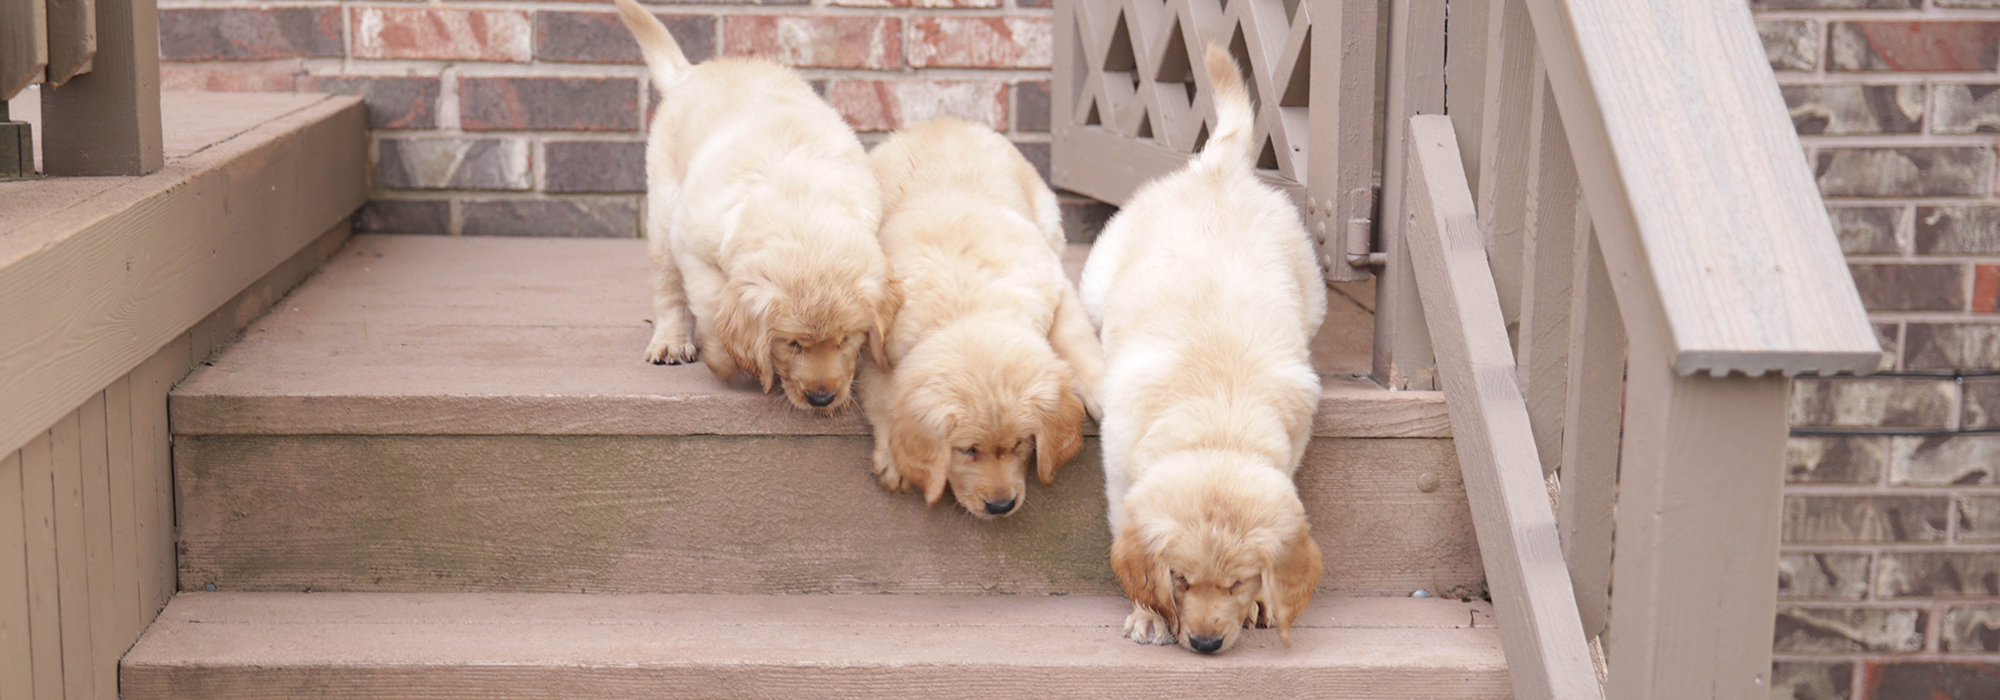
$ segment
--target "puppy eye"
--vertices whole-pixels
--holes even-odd
[[[1237,592],[1242,581],[1231,581],[1228,585],[1228,592],[1233,593]]]
[[[1185,577],[1179,574],[1174,574],[1173,579],[1175,586],[1180,589],[1185,590],[1191,586]]]
[[[970,447],[960,449],[960,452],[972,458],[977,458],[979,451],[977,446],[972,446]]]
[[[801,342],[797,340],[793,340],[789,342],[790,348],[794,350],[802,350],[803,346]]]

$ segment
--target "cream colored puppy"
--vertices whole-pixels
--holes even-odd
[[[947,117],[900,131],[872,152],[871,159],[884,194],[885,220],[879,237],[905,298],[887,340],[892,372],[863,367],[861,395],[876,438],[873,468],[885,487],[897,492],[913,486],[934,504],[949,484],[961,507],[985,519],[1015,513],[1025,501],[1027,462],[1032,455],[1039,479],[1046,485],[1079,448],[1086,405],[1102,376],[1102,356],[1094,332],[1060,263],[1064,242],[1055,196],[1010,142],[989,129]]]
[[[900,298],[876,238],[882,201],[864,150],[840,116],[788,68],[760,59],[719,59],[692,67],[662,23],[631,0],[617,0],[620,17],[636,37],[662,99],[647,142],[648,201],[647,234],[653,271],[655,329],[644,358],[656,364],[680,364],[700,356],[718,378],[729,383],[743,371],[756,378],[767,393],[778,382],[795,407],[829,413],[848,405],[859,349],[868,344],[877,363],[887,362],[881,338],[893,319]]]
[[[1304,452],[1321,387],[1309,359],[1309,345],[1325,315],[1323,284],[1307,234],[1290,199],[1256,179],[1252,169],[1252,112],[1240,75],[1227,53],[1210,45],[1205,65],[1217,104],[1217,124],[1205,150],[1185,168],[1144,185],[1102,232],[1087,263],[1080,292],[1099,325],[1107,362],[1101,428],[1114,569],[1135,605],[1125,624],[1127,636],[1140,643],[1179,643],[1194,651],[1214,653],[1231,648],[1246,625],[1276,626],[1288,644],[1290,624],[1312,597],[1322,560],[1291,477]]]

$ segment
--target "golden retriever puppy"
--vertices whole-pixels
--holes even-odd
[[[1079,448],[1086,404],[1102,374],[1102,355],[1093,329],[1060,263],[1064,243],[1055,196],[1011,143],[991,130],[948,117],[902,130],[872,151],[871,159],[884,194],[885,220],[879,237],[905,298],[886,341],[892,370],[862,369],[862,401],[875,433],[874,469],[884,486],[896,492],[915,487],[933,504],[949,485],[960,505],[980,519],[1015,513],[1026,500],[1025,476],[1030,456],[1044,485]]]
[[[859,351],[866,344],[879,364],[887,361],[882,342],[900,299],[876,237],[882,200],[864,150],[843,119],[790,70],[769,61],[725,58],[691,66],[663,24],[631,0],[617,0],[621,18],[636,37],[662,99],[647,141],[648,207],[646,230],[653,273],[655,328],[644,358],[658,365],[690,362],[699,354],[718,379],[730,383],[742,372],[756,378],[767,393],[778,382],[796,407],[830,413],[848,405]]]
[[[1185,168],[1142,186],[1097,240],[1083,273],[1081,295],[1100,329],[1106,361],[1101,429],[1114,570],[1135,605],[1125,624],[1126,636],[1139,643],[1179,643],[1194,651],[1216,654],[1233,646],[1246,625],[1276,626],[1287,644],[1291,622],[1310,601],[1323,561],[1291,478],[1306,447],[1321,387],[1309,359],[1309,344],[1326,314],[1323,282],[1306,232],[1290,199],[1256,179],[1251,167],[1252,113],[1242,80],[1228,54],[1211,45],[1205,63],[1217,106],[1216,126],[1205,150]]]

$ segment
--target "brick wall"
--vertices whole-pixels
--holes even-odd
[[[2000,183],[1995,164],[2000,133],[2000,0],[1751,0],[1767,49],[1860,289],[1886,350],[1881,374],[1863,378],[1802,379],[1795,385],[1775,651],[1774,699],[2000,698],[2000,315]]]
[[[167,89],[340,92],[365,95],[370,114],[374,193],[359,225],[366,231],[484,235],[636,236],[643,189],[643,106],[649,104],[646,75],[636,45],[605,2],[479,0],[238,2],[231,0],[160,0],[163,86]],[[666,0],[651,3],[694,62],[718,56],[764,56],[794,65],[868,137],[941,114],[957,115],[1008,132],[1027,156],[1045,170],[1048,159],[1048,81],[1052,32],[1047,0]]]

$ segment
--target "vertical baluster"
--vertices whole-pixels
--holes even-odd
[[[1387,261],[1378,283],[1373,374],[1378,382],[1392,389],[1435,389],[1435,362],[1402,229],[1407,215],[1405,197],[1408,119],[1417,114],[1440,114],[1444,108],[1444,3],[1433,0],[1393,0],[1389,30],[1387,105],[1383,166],[1384,170],[1380,234]]]
[[[158,58],[159,54],[156,0],[109,0],[96,6],[98,44],[91,72],[74,78],[62,87],[46,91],[42,99],[44,134],[44,170],[51,175],[137,175],[153,172],[163,166]]]

